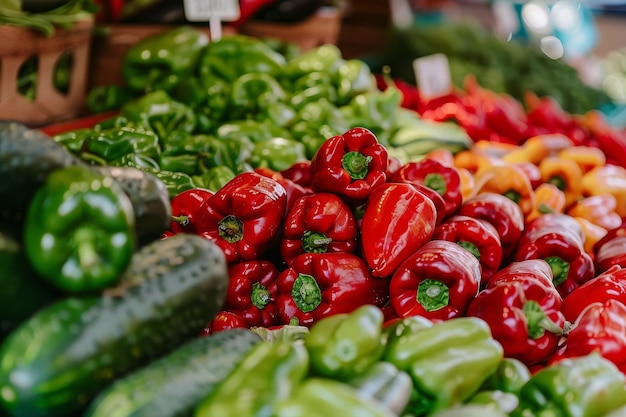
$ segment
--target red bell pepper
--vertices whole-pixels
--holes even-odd
[[[436,219],[436,225],[441,224],[446,216],[446,203],[443,196],[438,192],[432,188],[428,187],[419,181],[410,179],[404,177],[403,173],[400,169],[391,177],[390,182],[408,183],[427,196],[432,201],[435,206],[437,218]]]
[[[562,311],[568,321],[574,322],[581,312],[588,304],[596,302],[603,302],[609,299],[614,299],[626,304],[626,268],[621,267],[616,265],[586,282],[572,291],[563,301]]]
[[[543,180],[541,171],[537,165],[531,162],[521,162],[514,164],[525,173],[533,189],[535,189],[544,182]]]
[[[276,181],[254,172],[245,172],[236,176],[203,203],[197,214],[197,233],[214,241],[223,251],[229,264],[244,260],[251,260],[260,259],[269,247],[276,242],[285,215],[287,199],[286,192],[283,186]]]
[[[447,166],[437,160],[427,158],[417,162],[411,162],[405,163],[397,172],[391,180],[397,182],[418,182],[438,192],[443,198],[445,202],[445,218],[455,214],[462,203],[462,199],[460,175],[454,166]]]
[[[545,362],[556,351],[566,323],[563,315],[560,310],[562,298],[551,282],[552,273],[548,264],[539,260],[529,260],[521,262],[515,262],[500,270],[494,277],[493,281],[488,284],[469,305],[467,315],[481,318],[489,324],[493,336],[503,347],[505,356],[517,359],[529,366]]]
[[[551,266],[553,273],[553,284],[564,298],[577,287],[595,276],[595,271],[592,258],[584,251],[584,235],[581,227],[575,219],[567,215],[558,213],[547,213],[528,223],[517,248],[514,259],[518,261],[533,259],[543,259]]]
[[[498,233],[503,253],[503,261],[506,262],[508,258],[514,251],[525,227],[524,220],[524,216],[519,206],[508,198],[502,195],[494,193],[480,193],[466,200],[459,209],[458,214],[484,220],[492,224]]]
[[[477,259],[468,251],[463,249],[455,243],[443,240],[431,240],[425,244],[405,261],[391,277],[389,292],[391,305],[400,317],[415,316],[422,316],[432,320],[445,320],[464,315],[469,304],[478,294],[480,283],[480,267]]]
[[[478,259],[481,269],[481,287],[484,287],[499,268],[502,261],[502,250],[497,232],[491,224],[484,220],[459,215],[450,217],[435,229],[432,239],[446,240],[457,243],[458,245],[467,250]]]
[[[276,280],[279,274],[279,270],[274,263],[264,260],[256,260],[252,261],[240,261],[229,266],[229,277],[230,277],[224,309],[241,317],[245,320],[248,327],[259,326],[267,327],[277,323],[275,304],[277,293],[277,287]]]
[[[595,352],[616,365],[622,373],[626,374],[626,307],[622,302],[612,299],[608,299],[603,302],[594,302],[590,304],[581,312],[568,333],[563,347],[556,352],[551,359],[550,364],[566,358],[585,356]]]
[[[311,176],[310,169],[311,161],[298,161],[293,164],[288,168],[280,172],[284,178],[288,179],[305,188],[310,188],[311,182]]]
[[[199,336],[200,337],[208,336],[215,333],[235,328],[248,328],[246,321],[241,317],[231,312],[223,310],[217,313],[211,321],[201,332]]]
[[[200,207],[213,193],[211,190],[200,188],[195,188],[181,192],[174,197],[171,202],[171,209],[172,213],[169,230],[174,233],[196,233],[196,215]]]
[[[278,318],[281,323],[288,324],[293,317],[297,318],[300,325],[308,327],[322,318],[332,315],[343,313],[348,313],[365,304],[371,304],[381,307],[388,301],[388,281],[373,278],[367,265],[363,259],[353,254],[339,253],[305,253],[295,258],[290,266],[281,272],[277,280],[278,294],[276,305]]]
[[[257,168],[253,171],[255,172],[272,179],[276,181],[284,187],[287,195],[287,201],[286,210],[287,212],[295,200],[303,196],[313,194],[313,191],[308,187],[304,187],[291,180],[284,177],[281,173],[268,168]]]
[[[369,266],[374,277],[390,277],[403,261],[430,240],[436,226],[437,215],[435,205],[427,196],[416,189],[413,185],[405,183],[387,183],[374,188],[366,204],[361,224],[361,247],[362,255]]]
[[[590,133],[592,138],[597,142],[597,146],[601,149],[606,156],[608,161],[626,168],[626,132],[613,127],[608,123],[605,116],[600,112],[596,110],[590,110],[582,118],[582,124]]]
[[[315,194],[299,198],[289,210],[283,224],[282,237],[280,243],[280,252],[282,259],[289,266],[294,258],[303,253],[327,253],[335,252],[354,253],[357,248],[357,225],[351,209],[336,195],[328,193],[315,193]]]
[[[626,236],[617,236],[612,239],[606,241],[601,245],[598,248],[594,253],[594,262],[596,273],[601,273],[616,265],[626,268]]]
[[[366,202],[372,189],[386,182],[386,173],[388,162],[388,154],[386,149],[369,129],[357,127],[349,130],[341,135],[328,138],[320,147],[311,161],[311,186],[315,192],[328,192],[338,195],[351,207],[355,207]]]

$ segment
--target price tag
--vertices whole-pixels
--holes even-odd
[[[193,22],[209,22],[211,38],[214,42],[222,37],[221,21],[236,21],[240,16],[239,0],[184,0],[184,9],[186,20]]]
[[[443,54],[435,54],[418,58],[413,61],[413,67],[416,77],[417,84],[419,88],[421,96],[427,99],[431,99],[444,96],[451,93],[453,88],[449,64],[447,57]]]

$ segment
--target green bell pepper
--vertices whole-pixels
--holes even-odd
[[[489,406],[504,413],[508,414],[517,408],[519,404],[519,399],[515,394],[506,392],[499,390],[492,390],[490,391],[481,391],[476,394],[467,401],[468,404],[477,404]]]
[[[151,158],[158,158],[161,152],[159,143],[159,139],[153,132],[142,129],[137,129],[130,127],[123,127],[121,128],[113,128],[96,132],[84,139],[80,153],[81,158],[104,165],[128,155],[137,154],[144,155]]]
[[[626,405],[626,378],[613,363],[605,359],[595,352],[586,356],[565,359],[545,367],[536,372],[522,388],[519,396],[521,405],[510,415],[517,417],[550,416],[559,417],[582,417],[603,416],[614,410]]]
[[[243,35],[235,35],[224,37],[217,41],[210,42],[205,49],[198,63],[200,77],[218,77],[232,84],[236,79],[245,74],[264,73],[276,78],[282,74],[286,61],[285,57],[275,51],[260,39]]]
[[[122,65],[122,75],[127,85],[132,89],[142,93],[160,90],[171,92],[179,82],[192,74],[200,56],[208,43],[208,37],[202,32],[189,26],[182,26],[175,29],[153,35],[137,42],[126,52]]]
[[[275,137],[291,138],[290,131],[267,121],[259,121],[251,119],[246,120],[233,120],[221,125],[217,130],[215,136],[222,140],[241,140],[241,138],[246,138],[255,143]]]
[[[101,290],[114,284],[130,262],[135,246],[134,212],[130,200],[114,179],[100,174],[85,166],[73,166],[52,171],[33,198],[27,212],[24,230],[24,246],[27,257],[39,274],[55,286],[69,293],[78,293]]]
[[[369,92],[378,92],[376,81],[369,67],[363,60],[351,59],[342,63],[337,72],[337,89],[337,103],[340,105],[348,104],[355,96]]]
[[[325,72],[315,71],[304,75],[296,80],[293,84],[292,89],[293,93],[290,102],[291,106],[298,110],[305,106],[308,103],[317,101],[321,99],[325,99],[333,103],[337,101],[338,95],[331,74]]]
[[[124,105],[120,111],[120,115],[133,123],[137,123],[146,127],[155,132],[161,140],[174,131],[178,130],[191,133],[195,130],[196,124],[196,117],[191,107],[172,99],[169,94],[164,91],[160,90],[145,95]]]
[[[295,57],[289,60],[284,67],[284,74],[293,81],[311,72],[325,72],[334,77],[343,60],[341,51],[336,45],[330,44],[324,44],[310,49]]]
[[[101,86],[96,86],[90,90],[86,98],[85,103],[91,113],[99,113],[118,109],[128,102],[136,98],[136,93],[126,86],[112,85],[103,85]]]
[[[343,380],[363,373],[381,358],[384,350],[382,335],[382,326],[384,318],[382,311],[373,305],[364,305],[348,314],[338,314],[323,318],[313,325],[304,342],[310,356],[311,368],[314,374]]]
[[[182,192],[190,189],[197,188],[197,186],[190,175],[180,172],[167,171],[159,168],[143,167],[141,169],[155,176],[164,183],[168,191],[168,196],[172,199]]]
[[[479,404],[463,404],[461,405],[455,406],[441,411],[431,415],[428,417],[509,417],[508,414],[491,405]],[[414,417],[412,414],[410,417]]]
[[[196,116],[196,131],[203,133],[212,133],[226,117],[229,109],[230,91],[231,87],[230,84],[216,77],[207,77],[202,78],[196,77],[189,77],[181,81],[174,92],[173,97],[178,101],[189,105],[193,110]]]
[[[249,73],[241,76],[234,81],[231,88],[230,105],[231,119],[244,119],[253,117],[262,109],[272,103],[284,101],[288,96],[278,81],[267,73]]]
[[[295,389],[306,376],[309,364],[307,352],[302,344],[287,342],[281,342],[271,343],[265,342],[256,345],[247,355],[238,366],[209,396],[199,403],[194,412],[194,417],[237,416],[243,417],[248,416],[269,417],[274,415],[273,410],[276,403],[291,397]]]
[[[301,384],[293,395],[286,400],[277,404],[271,417],[327,417],[331,416],[352,417],[396,417],[396,414],[377,401],[366,396],[361,396],[357,390],[348,384],[336,380],[313,377],[309,377]]]
[[[292,106],[282,102],[272,102],[260,109],[255,118],[258,121],[268,121],[277,126],[283,128],[287,128],[292,125],[296,118],[297,112]]]
[[[290,130],[293,137],[305,145],[306,155],[308,159],[312,159],[314,155],[322,144],[326,139],[346,132],[350,127],[339,108],[326,99],[320,99],[319,101],[307,103],[298,111],[295,120]]]
[[[490,374],[484,382],[481,388],[483,390],[497,390],[518,395],[522,387],[531,378],[531,373],[527,366],[518,359],[504,357],[494,372]]]
[[[190,154],[183,154],[181,155],[171,155],[161,156],[159,162],[159,166],[162,170],[185,173],[192,176],[200,174],[200,164],[198,155]]]
[[[269,168],[275,171],[282,171],[287,169],[297,162],[307,160],[305,147],[302,143],[292,139],[288,139],[280,137],[276,137],[261,141],[256,143],[249,161],[253,168]]]
[[[192,178],[198,187],[205,188],[210,190],[216,192],[237,175],[228,167],[223,165],[212,167],[201,174],[193,177]]]
[[[82,129],[73,130],[66,132],[60,133],[53,136],[53,140],[58,143],[71,152],[76,155],[79,155],[85,140],[95,132],[92,128],[84,128]]]
[[[503,356],[503,348],[492,336],[488,324],[482,320],[474,317],[461,317],[427,326],[419,327],[414,331],[405,331],[398,335],[388,338],[384,358],[401,369],[409,373],[419,394],[417,398],[420,408],[430,413],[442,410],[453,405],[464,402],[477,392],[488,375],[495,371]]]
[[[121,167],[132,167],[140,169],[149,168],[160,169],[158,162],[154,159],[148,155],[131,153],[123,156],[117,159],[110,161],[106,164],[110,166]]]

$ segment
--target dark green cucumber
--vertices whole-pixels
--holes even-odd
[[[99,296],[61,300],[41,310],[14,331],[0,348],[0,403],[15,417],[68,417],[80,412],[102,390],[116,379],[144,366],[150,361],[168,354],[195,337],[214,316],[224,303],[228,281],[228,270],[224,254],[218,246],[211,241],[195,235],[181,234],[146,245],[135,254],[128,269],[121,278],[121,284]]]
[[[154,175],[134,167],[93,166],[96,170],[116,180],[121,186],[133,205],[138,243],[141,246],[160,238],[164,232],[168,230],[171,216],[171,207],[168,190],[164,183]]]
[[[79,158],[73,155],[62,146],[52,140],[49,136],[38,130],[31,130],[22,124],[14,122],[0,122],[0,202],[0,229],[19,235],[26,210],[35,192],[43,183],[50,172],[59,168],[83,163]]]
[[[61,297],[60,292],[52,287],[33,270],[17,241],[0,232],[0,344],[10,332],[40,309]]]
[[[160,359],[114,383],[102,392],[89,407],[83,417],[183,417],[192,416],[195,406],[232,372],[254,345],[261,342],[260,337],[245,329],[232,329],[193,340],[169,355]]]

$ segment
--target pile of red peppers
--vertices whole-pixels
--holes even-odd
[[[420,160],[402,163],[391,156],[371,131],[356,127],[325,141],[311,161],[302,161],[281,172],[264,169],[240,174],[216,192],[200,189],[188,190],[173,198],[171,228],[164,238],[175,233],[195,233],[217,242],[227,256],[231,279],[224,308],[205,329],[204,334],[237,327],[263,327],[271,329],[296,323],[308,327],[326,316],[351,312],[366,303],[380,307],[388,324],[407,316],[421,316],[437,322],[464,316],[478,316],[488,324],[495,339],[502,344],[506,356],[520,360],[530,367],[540,367],[564,358],[586,355],[595,350],[626,371],[626,168],[608,163],[604,153],[578,144],[565,134],[538,134],[520,144],[480,141],[474,148],[454,154],[444,149],[433,151]]]

